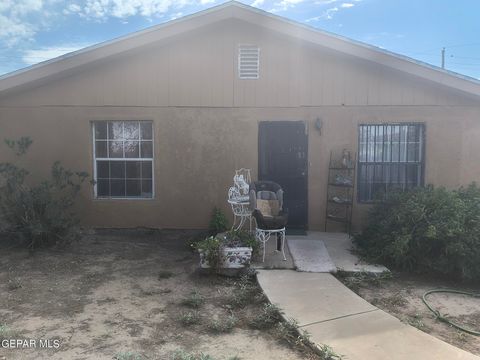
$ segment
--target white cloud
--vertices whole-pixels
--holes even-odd
[[[89,45],[90,44],[83,44],[71,44],[59,46],[51,47],[46,47],[35,49],[26,50],[22,58],[23,62],[28,65],[32,65],[41,62],[52,59],[65,54],[81,49]]]
[[[23,23],[18,19],[12,17],[12,18],[0,14],[0,40],[4,42],[8,48],[18,43],[20,40],[29,39],[35,34],[35,30],[33,26],[27,23]]]
[[[355,4],[351,3],[342,3],[341,6],[341,8],[350,8],[355,6]]]
[[[37,30],[38,26],[29,21],[28,18],[31,15],[36,15],[44,10],[44,5],[47,3],[42,0],[0,0],[0,41],[4,43],[7,47],[11,47],[23,40],[29,40],[33,37]]]
[[[251,6],[255,7],[259,7],[263,5],[265,1],[266,0],[255,0],[252,4],[251,2]]]
[[[160,16],[174,9],[180,9],[189,3],[192,0],[87,0],[78,12],[80,16],[87,18],[91,18],[99,20],[105,20],[110,17],[113,17],[123,19],[128,17],[140,15],[146,17]],[[197,0],[202,5],[216,2],[214,0]]]
[[[338,7],[334,7],[324,11],[321,15],[304,20],[308,23],[311,22],[315,22],[319,21],[323,19],[330,20],[333,18],[334,13],[338,12],[339,10],[339,8]]]
[[[274,4],[274,8],[270,11],[274,12],[285,11],[293,7],[298,4],[303,2],[305,0],[283,0],[279,2]]]

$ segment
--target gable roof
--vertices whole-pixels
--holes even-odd
[[[92,46],[22,69],[0,76],[0,96],[21,87],[37,84],[42,81],[53,79],[88,64],[120,54],[197,28],[206,25],[230,18],[235,18],[261,26],[279,33],[294,37],[343,53],[377,63],[464,92],[480,96],[480,81],[476,79],[453,72],[425,63],[373,46],[320,30],[267,12],[235,1],[230,1],[221,5],[202,11],[109,41]]]

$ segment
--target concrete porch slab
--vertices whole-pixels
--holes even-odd
[[[351,251],[353,247],[352,241],[348,234],[344,233],[332,233],[308,231],[306,236],[292,236],[288,238],[288,241],[293,240],[302,240],[323,242],[327,250],[329,256],[335,267],[339,270],[350,272],[359,272],[380,273],[388,271],[386,267],[379,265],[372,265],[362,261]],[[304,243],[307,248],[309,243]],[[296,257],[292,254],[294,258],[294,262]]]
[[[336,353],[342,355],[351,360],[383,360],[387,359],[392,360],[480,360],[477,356],[450,345],[413,327],[404,324],[394,317],[380,310],[356,315],[301,327],[307,331],[311,334],[311,340],[318,344],[327,344],[333,348]]]
[[[265,270],[258,270],[257,277],[260,285],[270,301],[279,306],[284,310],[287,317],[295,319],[301,327],[302,326],[318,322],[371,311],[375,311],[378,309],[366,301],[341,284],[337,279],[330,274],[326,273],[313,273],[299,272],[288,270],[277,270],[273,271]]]
[[[298,271],[311,272],[324,272],[322,273],[336,272],[337,268],[332,261],[326,248],[322,241],[312,240],[301,240],[289,238],[288,243],[294,263]]]

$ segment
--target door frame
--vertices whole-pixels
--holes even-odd
[[[261,157],[261,132],[260,130],[261,126],[267,126],[270,124],[291,124],[300,123],[303,125],[305,136],[306,141],[305,145],[306,165],[305,172],[306,170],[305,179],[305,220],[304,229],[306,232],[309,228],[309,139],[308,122],[305,120],[266,120],[264,121],[259,121],[258,123],[257,158],[257,170],[258,178],[259,182],[261,173],[260,169],[261,163],[260,159]]]

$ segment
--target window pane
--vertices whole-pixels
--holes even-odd
[[[109,180],[105,179],[100,179],[98,180],[97,181],[97,196],[102,197],[106,197],[110,196],[109,185]]]
[[[138,140],[140,131],[139,130],[139,124],[136,120],[135,122],[130,121],[126,121],[128,122],[124,122],[124,135],[125,139],[130,140]]]
[[[97,178],[102,178],[107,179],[110,177],[109,174],[109,161],[97,161]]]
[[[151,179],[152,177],[152,162],[150,161],[142,161],[142,178],[145,179]]]
[[[113,180],[115,179],[111,180],[111,196],[114,197],[125,197],[125,180]]]
[[[143,197],[151,198],[153,193],[152,192],[152,180],[142,180],[141,184],[142,188],[141,195]]]
[[[125,157],[128,158],[138,158],[139,156],[139,142],[137,141],[126,141],[124,147],[125,145]]]
[[[95,129],[95,138],[96,140],[103,139],[107,139],[107,122],[105,121],[99,121],[101,122],[96,122],[94,123]]]
[[[107,158],[107,141],[96,141],[95,144],[95,156],[98,158]]]
[[[126,177],[130,179],[139,179],[141,178],[140,167],[141,162],[139,161],[127,161],[126,164]]]
[[[142,141],[141,144],[141,157],[144,158],[152,158],[153,156],[153,150],[152,141]]]
[[[110,141],[109,144],[109,157],[112,158],[123,158],[123,142],[119,141]]]
[[[141,185],[140,180],[127,180],[126,183],[126,196],[133,197],[139,197],[141,194]]]
[[[108,139],[113,140],[123,140],[123,122],[108,122]]]
[[[110,164],[110,174],[111,178],[122,179],[126,178],[125,177],[125,162],[123,161],[111,161]]]
[[[141,139],[150,140],[152,139],[152,122],[148,122],[145,121],[141,122],[140,121],[141,135]]]

